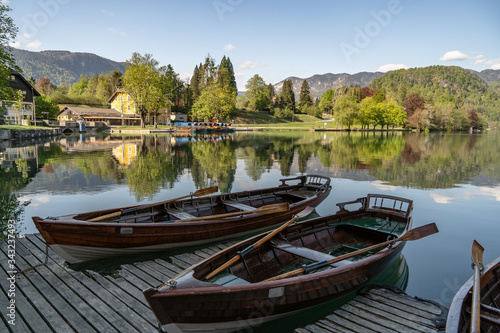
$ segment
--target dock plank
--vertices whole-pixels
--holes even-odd
[[[387,332],[434,333],[443,330],[447,313],[447,309],[434,302],[412,297],[402,291],[392,286],[372,285],[359,291],[357,296],[324,318],[303,328],[296,329],[295,333],[304,333],[303,329],[312,332],[318,329],[326,329],[332,332],[352,333],[363,332],[372,332],[383,333]]]
[[[83,272],[74,270],[48,246],[39,233],[16,239],[16,315],[16,328],[10,327],[5,312],[0,315],[0,331],[5,332],[140,332],[157,332],[157,321],[141,291],[149,287],[155,287],[170,279],[188,267],[237,242],[231,241],[198,249],[194,252],[177,254],[166,260],[159,259],[123,265],[111,276],[106,276],[90,271]],[[7,243],[0,240],[0,279],[7,279]],[[9,302],[4,284],[0,285],[0,306],[7,307]]]

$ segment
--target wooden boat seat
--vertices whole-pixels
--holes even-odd
[[[286,195],[299,198],[303,200],[303,199],[307,199],[314,196],[316,193],[312,191],[304,190],[300,191],[282,192],[275,192],[276,195],[280,195],[282,196]]]
[[[335,258],[335,256],[325,253],[307,248],[306,247],[296,246],[290,243],[284,242],[272,242],[273,247],[291,254],[299,256],[303,258],[311,260],[316,262],[325,261]],[[353,262],[349,260],[344,260],[330,265],[333,267],[338,267],[350,264]]]
[[[189,219],[196,218],[196,216],[194,216],[188,213],[177,210],[168,210],[167,213],[177,218],[182,220],[183,219]]]
[[[256,208],[251,206],[236,202],[232,201],[223,201],[223,204],[228,205],[226,206],[232,207],[238,209],[242,211],[248,211],[255,210]]]

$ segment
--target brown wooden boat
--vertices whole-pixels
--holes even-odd
[[[478,277],[472,276],[461,288],[456,294],[450,306],[447,319],[446,328],[446,333],[455,333],[478,332],[496,333],[500,332],[500,256],[483,268]],[[474,287],[476,279],[480,281],[477,288],[478,294],[474,296]],[[475,297],[477,297],[477,305],[473,305],[475,302]]]
[[[389,266],[401,252],[406,239],[414,229],[410,231],[411,223],[412,201],[397,197],[372,194],[354,201],[338,204],[340,211],[333,215],[316,218],[285,226],[280,230],[255,236],[224,250],[189,268],[161,286],[143,291],[164,332],[229,332],[245,330],[255,322],[261,323],[276,319],[337,298],[368,284]],[[218,273],[220,267],[225,268],[229,262],[233,264]],[[434,224],[432,233],[437,232]],[[351,205],[356,206],[349,211]]]
[[[276,187],[200,197],[192,197],[181,200],[170,200],[156,204],[126,207],[65,216],[41,218],[32,217],[36,227],[52,249],[68,262],[73,263],[113,256],[201,245],[260,232],[289,219],[307,206],[317,206],[327,197],[331,190],[330,178],[316,175],[305,175],[293,178],[282,179],[280,185]],[[267,207],[283,204],[287,206],[287,211],[266,210]]]

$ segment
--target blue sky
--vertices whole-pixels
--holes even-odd
[[[313,0],[308,1],[288,0],[208,0],[162,1],[144,0],[140,1],[116,0],[2,0],[12,8],[10,15],[19,29],[18,37],[13,46],[31,51],[54,50],[68,50],[74,52],[90,52],[115,61],[127,61],[134,52],[150,54],[163,65],[171,64],[184,80],[190,76],[196,64],[202,62],[209,53],[218,64],[224,54],[231,59],[236,72],[238,89],[243,91],[247,80],[257,73],[268,83],[274,84],[289,76],[305,78],[315,74],[387,71],[392,69],[438,65],[455,65],[480,71],[486,69],[500,69],[500,0],[452,1],[382,0],[361,1]]]

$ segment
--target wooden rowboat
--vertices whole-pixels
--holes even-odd
[[[472,276],[460,289],[456,294],[450,306],[447,319],[446,328],[446,333],[477,332],[497,333],[500,332],[500,256],[487,265],[481,270],[482,272],[477,280],[480,284],[477,284],[475,276]],[[474,285],[479,285],[476,306],[474,306]],[[474,322],[477,315],[478,322]]]
[[[156,204],[126,207],[64,216],[43,218],[32,217],[36,227],[53,250],[70,263],[79,262],[107,257],[177,248],[196,246],[243,236],[264,231],[274,225],[285,221],[308,206],[317,206],[327,197],[331,190],[330,178],[316,175],[306,175],[298,177],[280,180],[282,185],[270,188],[201,197],[193,197],[182,200],[172,200]],[[266,207],[286,205],[286,210],[266,210]]]
[[[226,249],[189,268],[161,286],[144,290],[144,294],[163,330],[167,332],[229,332],[245,330],[255,322],[261,323],[280,318],[348,294],[368,284],[383,272],[399,255],[405,242],[402,237],[410,234],[412,201],[397,197],[381,195],[369,195],[351,202],[337,204],[342,209],[335,214],[288,225],[281,230],[255,236]],[[219,267],[224,268],[229,263],[233,264],[219,273]],[[356,205],[355,210],[347,210],[352,205]]]

